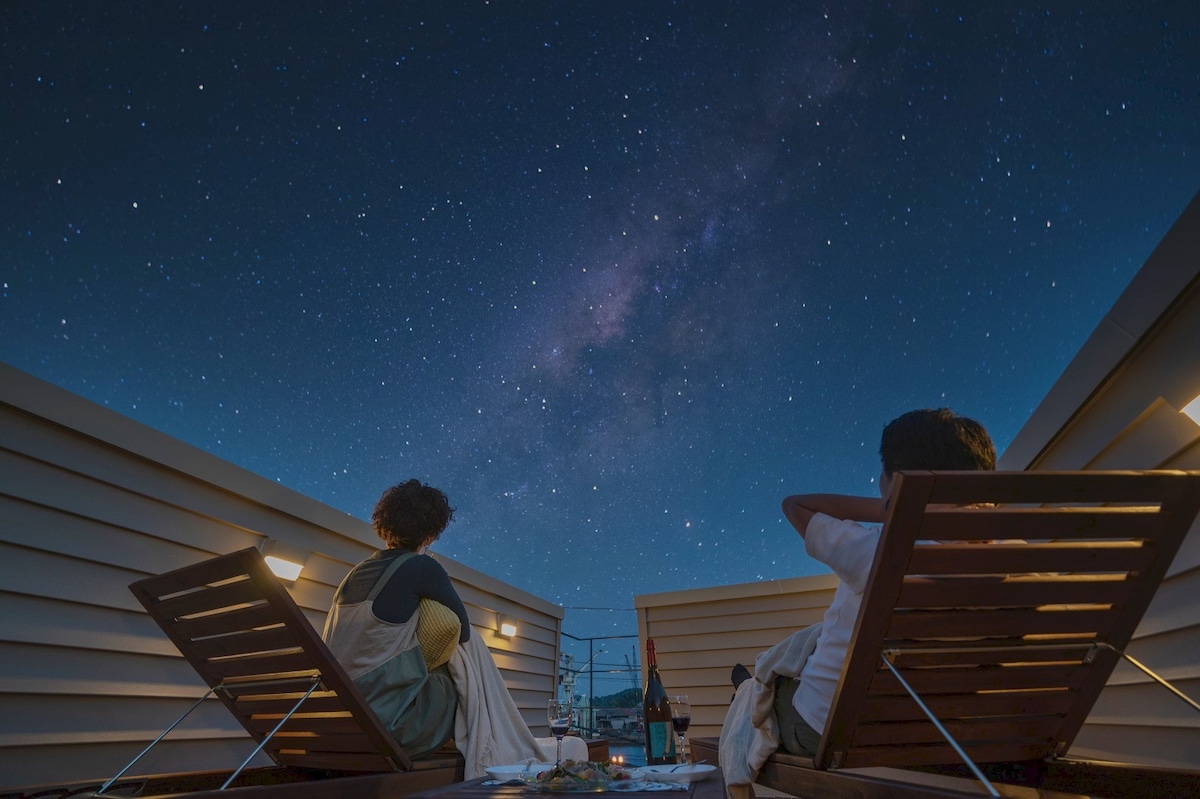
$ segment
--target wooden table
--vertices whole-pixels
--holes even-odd
[[[538,799],[570,799],[572,794],[542,793],[533,791],[523,786],[510,784],[496,785],[483,785],[489,778],[484,777],[412,794],[406,799]],[[725,799],[723,776],[719,767],[706,779],[690,783],[687,791],[619,792],[605,792],[578,794],[578,799],[676,799]]]

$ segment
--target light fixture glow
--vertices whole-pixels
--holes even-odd
[[[517,632],[517,626],[515,620],[498,613],[497,622],[497,627],[498,635],[504,638],[511,638],[515,636]]]
[[[276,576],[283,580],[294,582],[300,575],[303,568],[303,564],[293,562],[272,555],[268,555],[263,558],[267,565]]]
[[[1198,395],[1181,410],[1181,412],[1189,417],[1194,422],[1200,426],[1200,395]]]
[[[293,582],[298,579],[306,563],[310,553],[297,547],[269,538],[264,538],[259,544],[259,549],[268,568],[283,581]]]

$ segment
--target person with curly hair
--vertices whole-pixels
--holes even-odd
[[[455,514],[443,492],[412,478],[386,490],[374,508],[371,521],[386,547],[355,566],[337,588],[322,636],[376,713],[409,756],[419,757],[437,749],[453,736],[458,697],[449,668],[445,663],[430,669],[416,637],[422,599],[431,599],[450,609],[460,620],[459,644],[469,641],[471,629],[464,604],[453,587],[445,569],[425,551],[441,535]]]

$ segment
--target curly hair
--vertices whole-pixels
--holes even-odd
[[[410,479],[386,490],[377,503],[372,514],[372,522],[377,533],[389,548],[414,550],[437,539],[453,518],[454,511],[444,493],[415,479]]]
[[[881,439],[880,454],[884,472],[889,475],[901,469],[990,470],[995,468],[996,454],[993,442],[983,425],[972,419],[957,415],[947,408],[915,410],[904,414],[891,422],[884,428]]]

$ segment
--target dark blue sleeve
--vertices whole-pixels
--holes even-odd
[[[464,604],[457,594],[444,568],[432,556],[418,555],[411,558],[399,568],[376,598],[371,608],[378,618],[395,623],[402,623],[409,620],[417,608],[421,598],[430,598],[448,607],[459,617],[461,625],[460,643],[469,640],[471,628]]]

